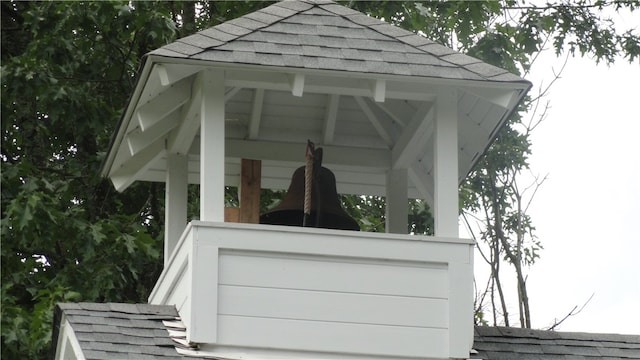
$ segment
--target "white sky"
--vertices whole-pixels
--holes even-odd
[[[549,97],[551,104],[547,119],[532,135],[533,155],[530,160],[535,173],[550,175],[535,197],[531,212],[538,235],[545,247],[540,260],[530,269],[528,285],[535,328],[552,325],[555,318],[563,318],[575,305],[582,306],[593,293],[593,298],[581,313],[566,320],[559,329],[565,331],[611,332],[640,334],[640,202],[640,65],[620,60],[610,67],[603,64],[597,65],[590,59],[570,58],[561,78],[552,88]],[[544,78],[548,82],[552,75],[550,66],[540,66],[528,77],[537,87]],[[559,70],[562,61],[550,54],[543,62]]]
[[[547,328],[564,317],[575,307],[586,307],[578,314],[568,318],[555,330],[564,331],[640,334],[640,65],[637,59],[633,65],[622,59],[609,67],[588,58],[570,57],[561,77],[552,87],[546,99],[551,102],[546,119],[532,134],[532,154],[530,161],[534,175],[549,176],[535,196],[530,211],[537,235],[544,247],[539,260],[526,272],[533,328]],[[548,50],[535,62],[532,73],[525,77],[533,83],[531,95],[537,94],[541,84],[546,85],[561,68],[564,58],[559,59]],[[631,13],[611,13],[618,30],[640,29],[640,17]],[[511,298],[509,302],[512,325],[518,325],[515,278],[507,278]],[[482,259],[476,254],[476,277],[486,271]]]
[[[533,131],[531,164],[534,175],[549,176],[535,196],[530,212],[538,236],[544,247],[539,260],[528,271],[528,286],[533,328],[547,328],[566,315],[576,306],[580,308],[593,296],[580,313],[565,320],[556,330],[569,331],[640,334],[640,117],[640,65],[621,60],[609,67],[603,64],[597,65],[591,59],[569,58],[568,64],[546,98],[551,103],[546,120]],[[541,84],[547,84],[561,67],[563,60],[548,52],[541,58],[528,78],[535,85],[530,94],[536,94]],[[509,302],[512,325],[518,326],[514,278],[504,278],[510,287]],[[484,273],[481,256],[476,255],[476,275]]]

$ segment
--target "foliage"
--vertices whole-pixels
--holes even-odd
[[[266,6],[269,2],[233,1],[171,2],[98,2],[1,2],[2,13],[1,126],[1,188],[2,358],[45,358],[50,345],[52,306],[58,301],[98,301],[145,302],[162,265],[163,185],[139,183],[119,195],[106,180],[99,177],[99,169],[114,129],[135,83],[142,55],[180,37]],[[602,14],[602,9],[636,9],[638,1],[580,1],[532,7],[513,0],[460,2],[341,2],[415,31],[491,63],[519,73],[528,70],[539,51],[549,43],[557,51],[592,56],[598,61],[613,62],[618,55],[635,62],[640,52],[638,36],[629,30],[621,33]],[[503,194],[491,218],[500,220],[508,245],[500,244],[501,257],[507,256],[505,250],[513,246],[516,256],[531,265],[539,253],[535,241],[518,243],[511,230],[533,232],[531,218],[514,216],[514,194],[502,179],[526,168],[529,145],[527,135],[515,130],[519,120],[515,119],[505,129],[462,190],[461,203],[471,209],[481,209],[490,197],[485,193],[492,185]],[[384,198],[344,196],[344,204],[368,231],[384,231]],[[410,233],[432,233],[433,222],[427,205],[421,201],[410,202]],[[267,206],[282,193],[264,192],[263,206]],[[190,204],[193,214],[197,208],[196,200]],[[191,186],[190,194],[197,194],[197,186]],[[495,235],[496,230],[487,231],[487,237]],[[232,191],[226,200],[234,202]]]
[[[2,3],[2,213],[1,217],[2,261],[2,358],[44,358],[50,340],[53,303],[60,301],[141,301],[148,293],[160,271],[161,225],[157,220],[160,209],[149,206],[162,190],[151,184],[140,184],[125,194],[116,194],[109,183],[99,177],[99,167],[118,118],[133,86],[141,55],[174,39],[175,26],[163,9],[146,3],[106,2],[84,3]]]

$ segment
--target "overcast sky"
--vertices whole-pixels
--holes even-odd
[[[570,58],[560,80],[554,85],[548,98],[552,102],[547,119],[533,134],[533,148],[532,165],[535,173],[550,175],[536,196],[531,213],[539,236],[545,247],[540,260],[530,271],[529,280],[534,327],[542,327],[553,324],[555,318],[562,318],[575,306],[581,306],[594,295],[581,313],[566,320],[559,328],[565,331],[640,333],[640,65],[620,60],[610,67],[603,64],[597,65],[590,59]],[[540,67],[528,77],[537,86],[544,78],[547,83],[551,77],[551,66]],[[545,61],[558,70],[561,66],[561,61],[549,56]]]

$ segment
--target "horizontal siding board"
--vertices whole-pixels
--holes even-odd
[[[219,314],[258,317],[319,321],[360,323],[368,324],[423,327],[446,328],[448,324],[447,301],[443,299],[431,299],[415,297],[384,296],[378,295],[281,289],[245,287],[222,285],[219,289]]]
[[[386,326],[346,323],[340,323],[247,317],[222,315],[218,317],[220,331],[217,343],[221,345],[255,347],[284,348],[296,351],[315,351],[360,354],[374,354],[378,356],[389,356],[394,358],[405,357],[430,357],[443,358],[447,356],[448,335],[446,329],[441,329],[395,326]]]
[[[330,291],[385,295],[410,296],[446,299],[449,291],[446,268],[425,265],[420,267],[415,262],[389,262],[385,265],[345,258],[327,258],[323,261],[300,257],[288,256],[272,253],[272,257],[237,253],[233,254],[220,254],[220,285],[254,286],[287,289],[295,289],[315,291]]]

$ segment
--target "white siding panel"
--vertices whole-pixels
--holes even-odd
[[[166,304],[175,304],[178,311],[182,311],[188,301],[189,296],[191,291],[191,277],[186,268],[186,266],[183,272],[180,274],[175,286],[172,289],[170,294],[167,299]]]
[[[375,263],[358,259],[342,258],[327,258],[326,262],[309,258],[288,256],[284,254],[275,254],[271,257],[237,253],[233,254],[227,253],[220,256],[219,284],[319,291],[349,292],[354,293],[421,297],[447,299],[449,290],[446,267],[435,264],[389,261],[389,265],[380,265],[385,260],[379,260]]]
[[[448,337],[446,329],[441,329],[395,326],[384,326],[348,323],[340,323],[245,317],[221,315],[218,319],[220,329],[225,329],[219,333],[218,342],[225,345],[238,346],[276,348],[284,348],[292,350],[366,354],[373,354],[377,356],[404,357],[423,357],[427,355],[442,358],[447,357]]]
[[[405,297],[347,293],[296,290],[232,286],[224,285],[219,287],[219,306],[218,311],[220,315],[231,315],[288,319],[318,321],[324,321],[403,326],[446,328],[448,323],[447,301],[443,299],[431,299],[415,297]]]

